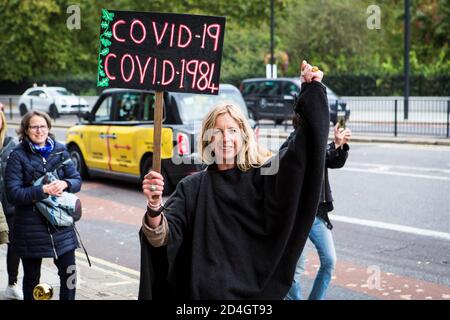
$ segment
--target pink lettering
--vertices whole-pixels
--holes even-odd
[[[192,38],[192,34],[189,28],[185,25],[181,24],[179,27],[178,38],[178,47],[183,48],[187,47],[190,43]],[[182,38],[183,30],[185,30],[186,31],[188,35],[188,40],[184,43],[180,43],[182,42]]]
[[[110,53],[105,57],[105,60],[104,69],[107,76],[110,80],[114,80],[117,78],[114,76],[110,75],[108,67],[109,63],[109,58],[111,57],[115,58],[118,56],[114,55],[116,54]]]
[[[145,27],[141,21],[139,20],[134,20],[131,25],[130,30],[130,36],[132,39],[136,44],[141,44],[145,39],[146,35],[146,31]],[[135,39],[135,38],[133,35],[134,26],[136,25],[137,23],[141,28],[143,34],[141,39],[139,40]]]
[[[159,36],[158,37],[158,33],[156,25],[156,22],[153,21],[152,23],[155,36],[157,44],[158,45],[160,45],[167,29],[168,23],[169,22],[165,22],[164,24],[164,28],[161,35]]]
[[[192,89],[195,89],[196,85],[196,80],[198,67],[199,61],[197,60],[190,60],[186,65],[186,72],[191,75],[193,76],[192,83]],[[191,71],[190,67],[192,63],[194,65],[194,69],[192,70]]]
[[[123,24],[127,23],[123,20],[119,20],[113,24],[112,31],[114,39],[119,42],[125,42],[125,39],[121,38],[118,37],[116,33],[116,27],[121,24]]]
[[[126,54],[122,57],[121,62],[121,73],[122,77],[125,82],[130,82],[133,76],[134,72],[134,61],[131,55],[130,54]],[[129,59],[131,62],[131,71],[128,78],[125,77],[124,68],[124,64],[125,58],[129,58]]]
[[[175,24],[172,24],[171,31],[170,43],[170,47],[174,46],[173,45],[173,41],[174,33]]]
[[[206,34],[205,36],[206,30],[206,24],[203,25],[203,30],[202,43],[201,48],[204,49],[205,47],[205,38]]]
[[[161,83],[162,85],[166,85],[170,84],[173,80],[175,75],[175,70],[174,66],[172,62],[168,60],[164,60],[163,62],[162,79]],[[171,69],[171,76],[169,80],[165,80],[166,76],[166,65],[169,65]]]
[[[140,75],[140,84],[143,84],[145,76],[146,71],[149,63],[150,63],[151,57],[148,57],[144,67],[144,69],[142,69],[142,68],[139,57],[136,54],[135,56],[136,60],[138,64]]]
[[[220,25],[218,24],[213,24],[209,26],[208,26],[207,30],[207,34],[213,39],[214,39],[214,51],[217,51],[218,47],[218,43],[220,32]],[[210,30],[212,29],[215,28],[216,32],[213,34],[211,34]]]
[[[154,85],[156,81],[156,77],[157,65],[157,58],[155,58],[154,61],[154,66],[153,75],[153,79],[152,84]]]
[[[184,78],[185,70],[186,60],[184,59],[181,60],[182,64],[181,72],[180,83],[179,87],[180,89],[184,88]]]

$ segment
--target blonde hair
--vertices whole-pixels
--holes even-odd
[[[246,118],[238,106],[231,104],[221,104],[211,110],[202,121],[202,126],[198,142],[198,148],[201,160],[208,165],[209,165],[215,162],[214,156],[209,151],[208,146],[210,146],[212,142],[212,131],[214,128],[218,116],[225,114],[229,115],[238,123],[242,139],[242,149],[238,152],[236,162],[238,168],[244,172],[252,168],[257,168],[262,166],[271,156],[271,152],[261,147],[257,144],[255,135]]]
[[[3,111],[0,111],[0,117],[2,122],[2,126],[0,130],[0,148],[3,148],[3,144],[7,134],[7,124],[6,117]]]

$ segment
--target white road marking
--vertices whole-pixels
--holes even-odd
[[[388,168],[406,170],[423,171],[427,172],[442,173],[446,173],[450,174],[450,169],[444,169],[428,167],[423,167],[409,166],[399,165],[383,164],[379,163],[359,162],[352,162],[348,161],[350,162],[346,162],[346,166],[358,166],[373,167]]]
[[[349,171],[366,173],[379,174],[389,175],[400,176],[416,178],[430,179],[435,180],[440,180],[449,181],[450,177],[446,177],[429,175],[418,174],[406,173],[398,172],[386,171],[382,168],[372,168],[362,169],[345,167],[338,170],[345,171]]]
[[[349,217],[345,216],[335,215],[330,215],[330,219],[336,221],[352,224],[360,225],[377,228],[395,231],[412,234],[422,236],[432,237],[446,240],[450,241],[450,233],[441,232],[432,230],[418,228],[388,223],[370,220]]]
[[[90,259],[93,264],[99,264],[118,271],[122,272],[138,277],[140,276],[140,272],[133,269],[118,265],[119,264],[112,263],[108,261],[104,260],[100,258],[89,256]],[[77,258],[83,260],[87,264],[87,260],[84,253],[76,251],[75,254]]]
[[[130,281],[119,281],[121,282],[116,282],[104,283],[105,286],[109,286],[109,287],[113,286],[128,285],[133,283]]]

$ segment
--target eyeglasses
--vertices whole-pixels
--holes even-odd
[[[43,125],[39,126],[29,126],[28,128],[33,131],[37,131],[39,130],[44,131],[48,130],[48,127],[46,125]]]

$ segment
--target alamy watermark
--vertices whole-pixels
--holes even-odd
[[[381,10],[379,6],[377,5],[371,5],[367,7],[366,13],[369,14],[369,15],[366,21],[367,28],[371,30],[377,29],[377,30],[381,29]]]
[[[381,270],[379,266],[375,265],[367,266],[366,273],[370,275],[369,276],[366,282],[368,289],[373,290],[373,289],[380,290],[381,290]]]
[[[72,30],[77,29],[77,30],[81,29],[81,11],[79,5],[69,5],[71,6],[67,7],[66,13],[71,15],[67,18],[66,23],[66,25],[69,30]]]

